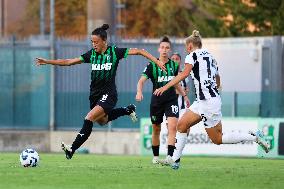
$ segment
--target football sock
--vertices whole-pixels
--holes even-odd
[[[72,153],[73,153],[87,140],[91,133],[92,132],[93,122],[88,120],[84,120],[84,123],[82,129],[81,129],[73,143],[71,149],[72,147]]]
[[[223,133],[222,138],[222,143],[225,144],[234,144],[239,143],[245,141],[254,141],[256,140],[256,136],[254,136],[250,134],[246,133],[241,133],[231,132],[229,133]]]
[[[124,107],[120,107],[122,108],[118,108],[111,110],[108,114],[108,121],[112,121],[118,118],[119,117],[126,115],[128,115],[127,109]]]
[[[175,147],[174,145],[168,145],[168,154],[166,155],[171,156],[173,156],[173,154]]]
[[[178,162],[182,154],[182,152],[185,146],[187,137],[187,133],[181,133],[177,131],[176,136],[176,140],[175,149],[173,155],[173,159],[172,157],[173,161],[177,162],[176,161],[178,160]]]
[[[152,146],[153,156],[159,156],[159,147],[161,146],[157,145],[159,146]]]

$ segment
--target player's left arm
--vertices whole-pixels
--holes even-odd
[[[128,55],[141,55],[150,60],[156,64],[164,71],[166,70],[166,69],[163,63],[156,58],[151,54],[145,50],[143,49],[134,48],[130,48],[128,51]]]
[[[188,77],[193,67],[193,65],[191,64],[185,64],[185,67],[183,71],[181,72],[168,83],[164,86],[160,88],[155,90],[154,94],[158,96],[160,96],[160,95],[171,87],[177,84],[181,81],[185,79],[187,77]]]

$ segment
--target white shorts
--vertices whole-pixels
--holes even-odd
[[[214,127],[220,122],[222,118],[221,107],[222,104],[221,99],[220,97],[214,97],[207,100],[194,101],[192,105],[191,105],[189,109],[193,112],[201,116],[204,124],[205,128],[210,128]]]

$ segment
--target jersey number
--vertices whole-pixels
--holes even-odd
[[[204,59],[207,63],[207,66],[208,78],[211,78],[211,69],[210,65],[211,65],[209,58],[210,57],[203,57],[203,61]]]

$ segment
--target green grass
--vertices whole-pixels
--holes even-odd
[[[157,189],[174,188],[178,189],[187,188],[195,188],[214,189],[231,188],[229,189],[239,188],[243,189],[248,188],[253,189],[284,188],[284,160],[254,159],[232,158],[187,157],[182,158],[182,167],[178,170],[173,170],[168,167],[157,166],[151,165],[151,156],[113,156],[91,155],[75,155],[72,160],[66,160],[63,154],[40,154],[40,166],[35,168],[24,168],[19,165],[19,154],[14,154],[0,153],[0,189],[6,189],[15,188],[19,189],[46,188],[70,189],[97,188],[109,188],[114,189],[119,188],[123,189],[134,188],[149,188]]]

